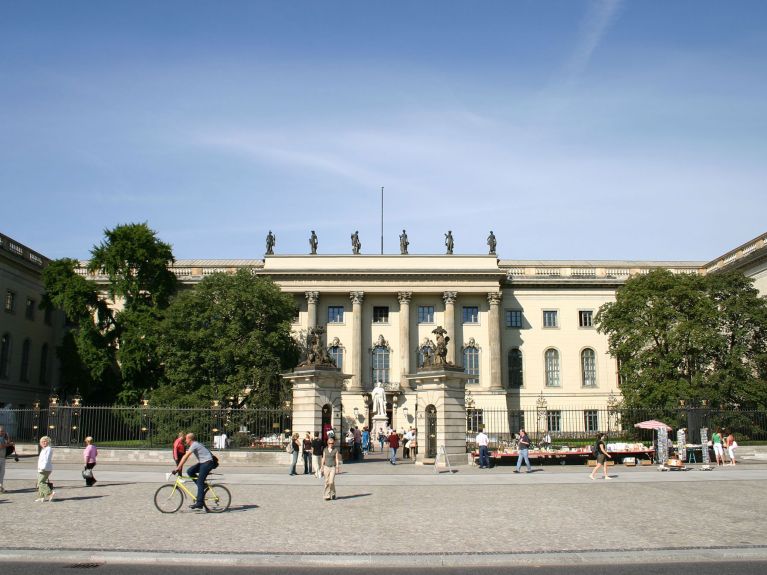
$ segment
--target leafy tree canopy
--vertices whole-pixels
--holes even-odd
[[[602,306],[594,319],[599,331],[608,335],[610,353],[619,360],[622,383],[621,390],[626,407],[674,406],[680,398],[695,402],[704,399],[721,406],[763,407],[767,405],[766,359],[767,347],[767,300],[760,297],[751,280],[739,273],[716,274],[705,276],[673,274],[667,270],[656,270],[646,275],[631,278],[617,292],[615,301]]]
[[[286,392],[279,374],[295,366],[299,352],[291,333],[291,323],[295,310],[295,302],[291,296],[283,293],[269,278],[255,277],[247,270],[240,270],[235,274],[214,274],[206,277],[193,289],[181,292],[166,311],[159,338],[159,353],[163,359],[165,383],[152,394],[153,403],[181,405],[210,405],[211,399],[241,398],[240,403],[256,406],[277,406],[285,397]]]

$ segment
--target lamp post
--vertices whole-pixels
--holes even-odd
[[[36,396],[33,403],[33,414],[32,427],[33,437],[36,444],[39,442],[39,433],[40,411],[40,401]]]
[[[536,440],[540,440],[540,428],[542,423],[545,419],[547,415],[547,409],[548,403],[542,391],[536,402],[536,433],[537,437]]]
[[[51,442],[55,444],[56,432],[58,428],[59,408],[59,397],[54,391],[49,398],[48,413],[48,424],[47,435],[51,437]]]
[[[211,402],[211,430],[213,437],[213,443],[214,447],[217,447],[215,441],[216,434],[219,434],[220,430],[221,404],[220,400],[214,398]]]
[[[72,410],[71,429],[70,444],[79,444],[79,435],[82,401],[82,397],[80,394],[78,389],[72,399]]]
[[[141,417],[142,421],[141,428],[141,432],[145,434],[145,438],[149,443],[150,448],[151,446],[151,429],[150,406],[150,401],[146,395],[144,394],[141,399]]]
[[[610,391],[607,402],[608,417],[607,430],[609,437],[611,434],[612,421],[615,419],[620,403],[620,401],[614,393]],[[617,428],[617,421],[616,426]]]

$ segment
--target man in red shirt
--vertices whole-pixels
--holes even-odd
[[[186,450],[185,441],[184,442],[185,435],[183,431],[178,432],[178,438],[174,441],[173,448],[173,458],[177,466],[185,454]]]
[[[397,450],[399,447],[399,437],[396,431],[393,428],[388,438],[389,447],[390,451],[390,462],[392,465],[396,465]]]

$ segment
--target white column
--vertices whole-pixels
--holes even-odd
[[[310,330],[317,326],[317,311],[319,299],[319,291],[306,291],[305,294],[308,304],[307,308],[308,314],[308,329]]]
[[[364,292],[360,291],[350,292],[350,298],[353,304],[352,311],[352,325],[353,329],[352,338],[352,377],[348,390],[362,390],[362,304],[364,297]]]
[[[501,373],[501,341],[500,318],[500,306],[502,295],[500,292],[489,292],[487,296],[490,307],[488,320],[489,326],[488,330],[490,359],[490,371],[489,388],[495,390],[503,389]]]
[[[400,385],[404,386],[406,382],[406,378],[404,376],[410,373],[410,357],[411,353],[410,348],[410,304],[412,292],[398,292],[398,298],[400,305],[399,318],[400,362],[401,370]]]
[[[455,363],[455,343],[456,339],[455,326],[455,301],[457,297],[457,292],[453,291],[447,291],[443,293],[443,297],[445,304],[444,328],[447,332],[450,339],[447,344],[447,363]]]

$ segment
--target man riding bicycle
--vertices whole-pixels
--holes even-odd
[[[199,462],[188,468],[187,474],[190,478],[195,479],[197,487],[197,495],[194,504],[190,506],[190,509],[203,509],[205,482],[208,475],[214,468],[214,459],[212,453],[202,444],[197,441],[194,433],[188,433],[185,438],[185,442],[188,447],[188,449],[177,465],[176,472],[181,474],[184,465],[191,455],[194,454]]]

